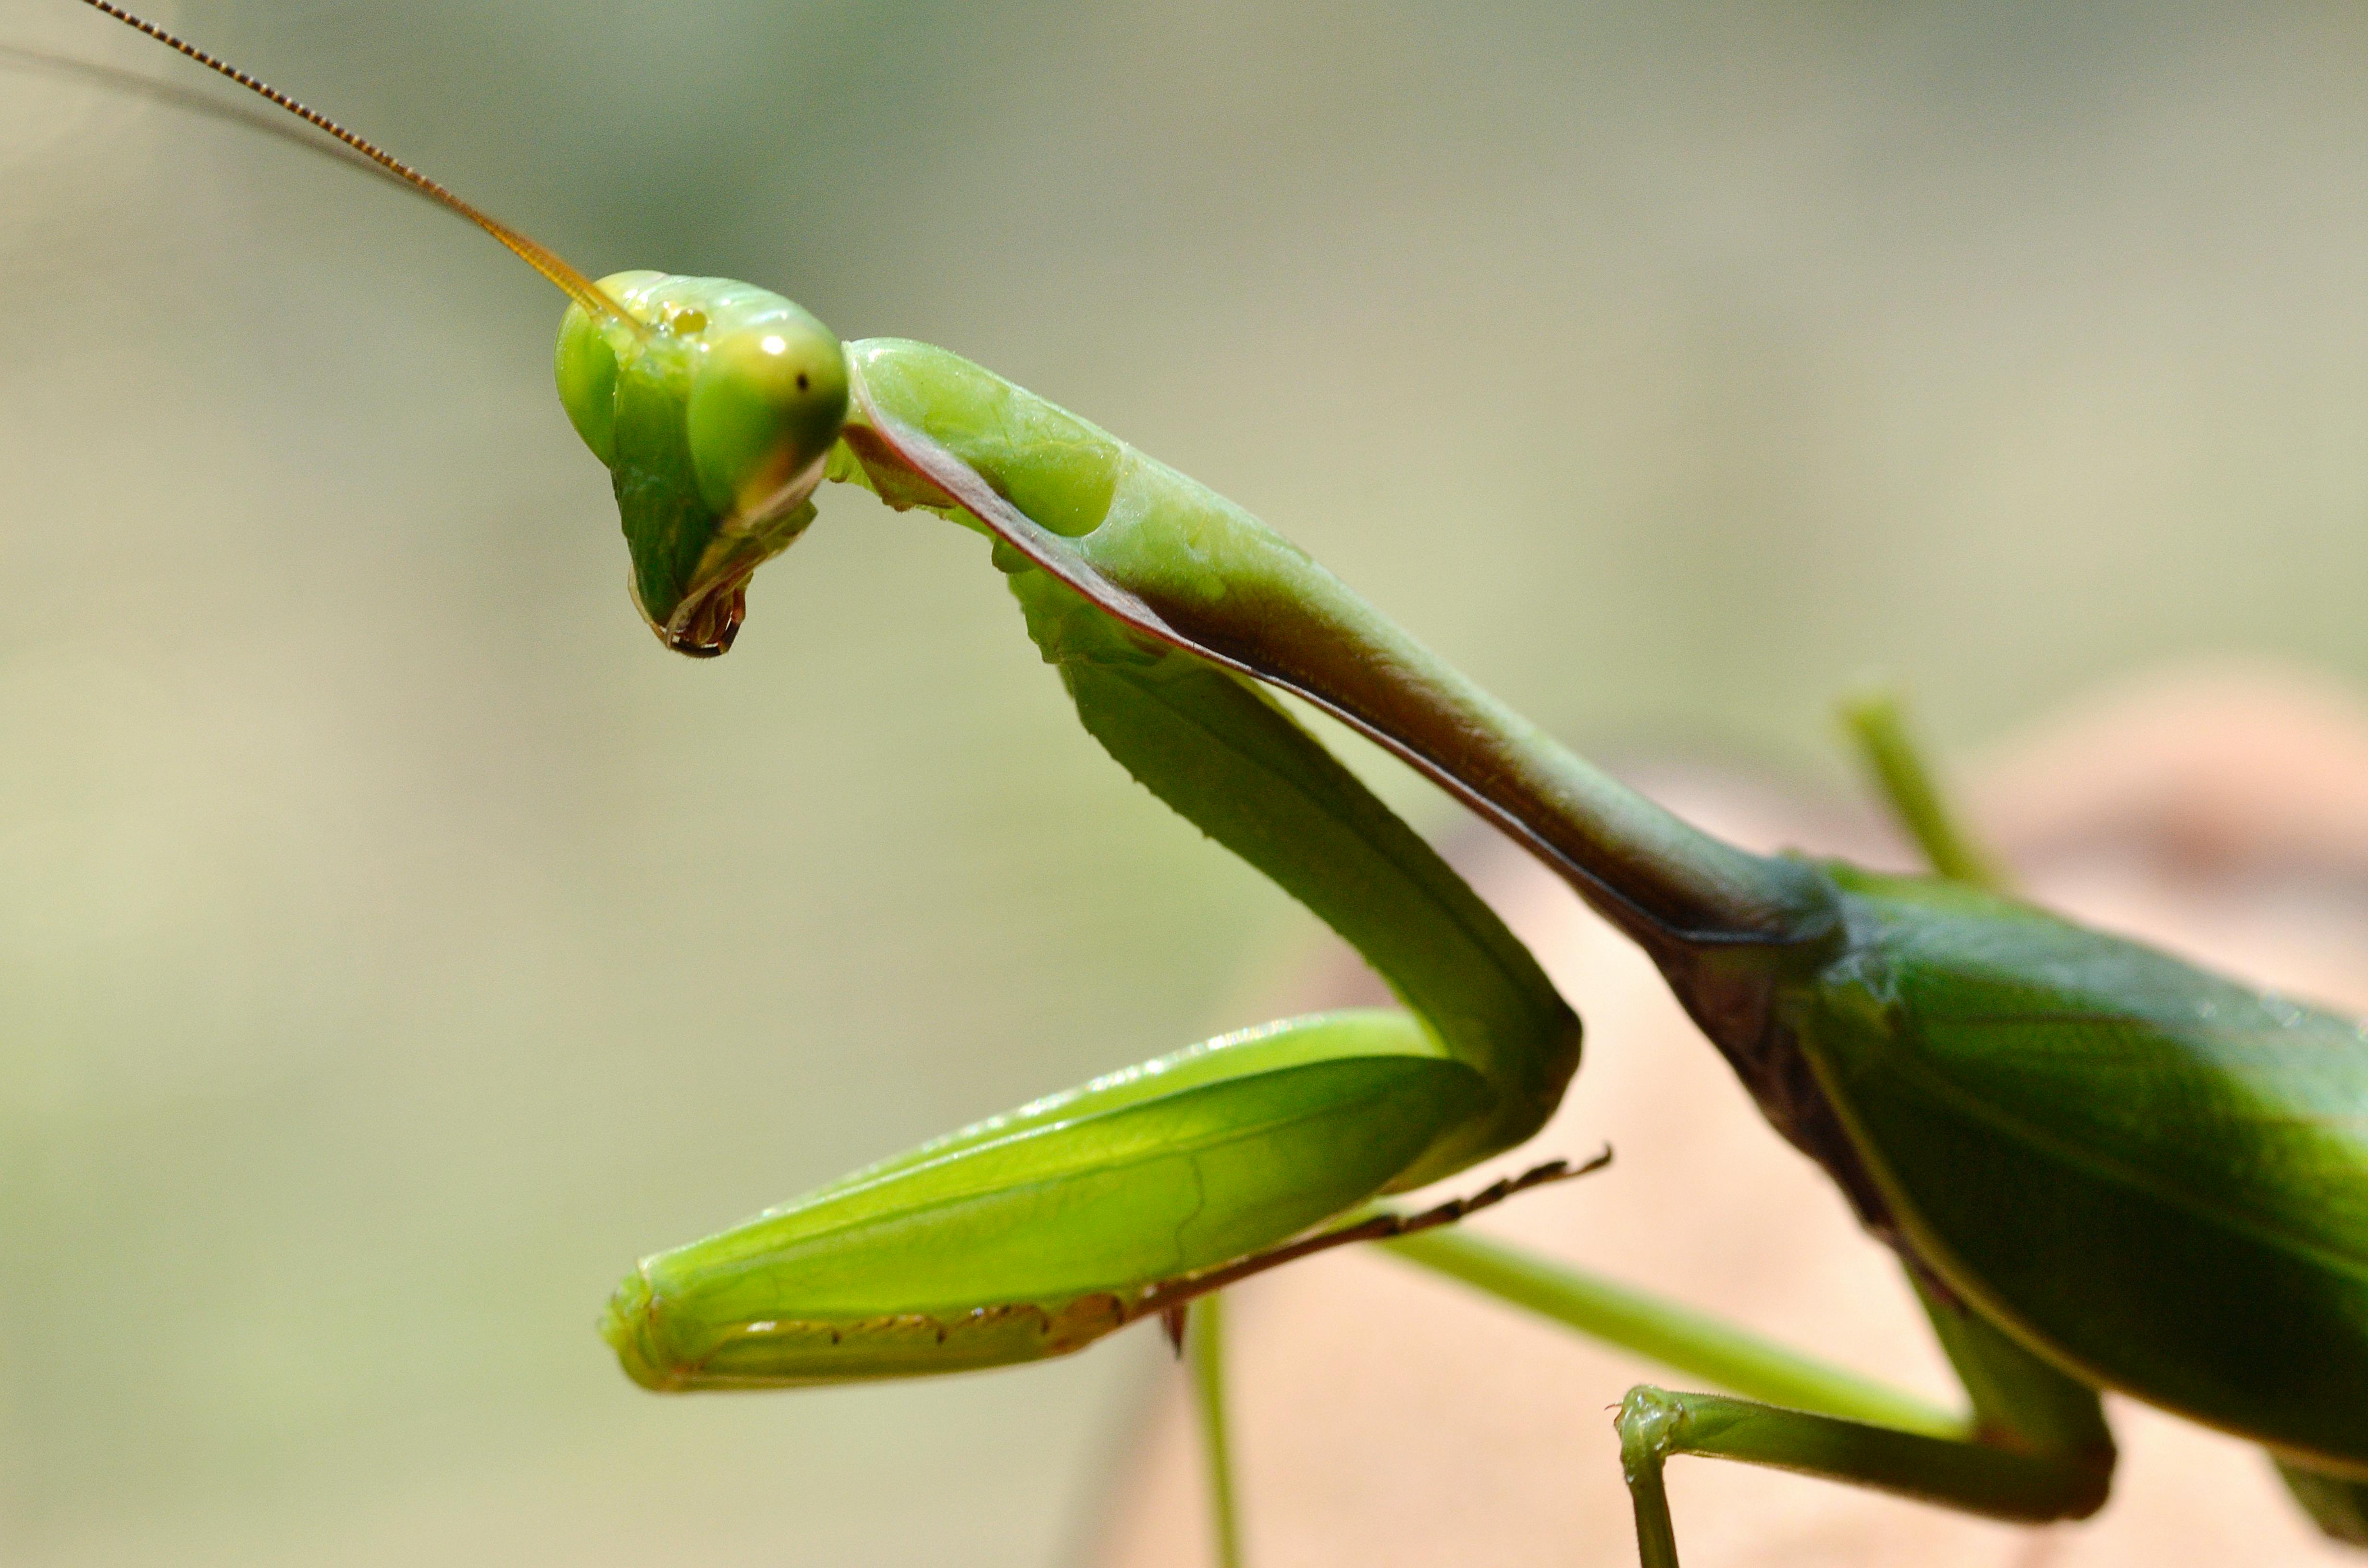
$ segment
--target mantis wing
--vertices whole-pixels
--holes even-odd
[[[2356,1469],[2368,1459],[2368,1153],[2362,1122],[2368,1046],[2359,1025],[2211,975],[2173,958],[1968,888],[1836,869],[1861,943],[1825,976],[1816,1004],[1802,1009],[1804,1048],[1871,1163],[1917,1254],[1987,1314],[2100,1386],[2116,1388],[2294,1454]]]

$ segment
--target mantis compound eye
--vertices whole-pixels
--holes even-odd
[[[847,415],[849,376],[841,346],[814,317],[781,296],[730,280],[635,271],[613,275],[598,285],[632,320],[620,323],[572,306],[563,323],[554,363],[558,390],[574,428],[610,472],[632,563],[631,590],[645,619],[669,648],[710,657],[728,648],[742,618],[746,582],[757,567],[791,543],[814,515],[808,500]]]
[[[617,408],[621,356],[630,356],[636,347],[619,324],[594,317],[579,304],[571,304],[563,319],[555,352],[555,379],[562,403],[579,437],[606,467],[615,468]],[[599,285],[622,305],[639,314],[637,295],[649,284],[663,280],[663,275],[649,270],[613,274]]]
[[[794,315],[772,315],[728,332],[714,328],[694,374],[686,408],[688,438],[702,499],[715,511],[746,517],[759,514],[829,450],[845,419],[848,395],[847,369],[837,340],[810,316],[791,306]]]

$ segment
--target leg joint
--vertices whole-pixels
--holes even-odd
[[[1688,1415],[1680,1397],[1650,1385],[1637,1385],[1624,1396],[1613,1424],[1621,1439],[1623,1468],[1631,1483],[1659,1471],[1668,1457],[1679,1449]]]

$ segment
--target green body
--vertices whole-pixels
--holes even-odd
[[[1958,833],[1889,706],[1861,701],[1850,722],[1941,881],[1753,856],[1705,836],[1572,756],[1445,665],[1250,514],[1071,415],[945,351],[894,339],[848,345],[780,295],[726,280],[620,273],[599,284],[359,139],[159,28],[101,6],[294,113],[485,230],[571,295],[555,370],[568,417],[613,475],[637,608],[668,647],[713,656],[734,641],[751,574],[803,532],[825,477],[865,483],[895,507],[928,506],[989,534],[1031,634],[1099,742],[1156,794],[1305,903],[1367,956],[1408,1009],[1316,1016],[1217,1040],[975,1125],[635,1268],[602,1324],[630,1374],[654,1389],[743,1388],[973,1369],[1052,1356],[1315,1244],[1278,1245],[1368,1201],[1451,1175],[1527,1139],[1552,1113],[1578,1062],[1578,1024],[1531,957],[1440,858],[1258,687],[1294,692],[1367,733],[1528,846],[1646,950],[1779,1131],[1822,1165],[1870,1230],[1896,1249],[1971,1406],[1956,1416],[1654,1298],[1460,1235],[1409,1236],[1405,1256],[1747,1396],[1632,1389],[1616,1419],[1645,1568],[1677,1568],[1662,1467],[1681,1453],[1775,1465],[2013,1520],[2078,1518],[2102,1506],[2114,1458],[2096,1391],[2118,1389],[2266,1445],[2296,1499],[2331,1537],[2368,1546],[2368,1048],[2360,1028],[1980,890],[1995,872]],[[1230,1496],[1212,1320],[1195,1354],[1218,1494]],[[1375,1215],[1329,1241],[1456,1218],[1455,1204],[1409,1225]],[[1228,1502],[1218,1510],[1226,1562],[1240,1550]]]
[[[897,1161],[707,1242],[649,1260],[620,1293],[609,1327],[635,1376],[660,1387],[802,1381],[986,1365],[1067,1348],[1123,1320],[1130,1291],[1258,1250],[1378,1193],[1440,1176],[1520,1140],[1543,1121],[1576,1061],[1576,1029],[1524,954],[1442,865],[1248,682],[1302,694],[1372,734],[1528,844],[1647,950],[1781,1131],[1827,1169],[1869,1227],[1901,1252],[1972,1392],[1983,1430],[2042,1456],[2018,1517],[2055,1517],[2096,1506],[2112,1457],[2089,1388],[2116,1388],[2266,1444],[2317,1476],[2368,1474],[2368,1047],[2353,1026],[1973,888],[1748,855],[1704,836],[1574,757],[1460,676],[1249,514],[1083,421],[940,349],[885,339],[847,347],[848,423],[825,472],[989,531],[1034,636],[1099,740],[1160,796],[1309,903],[1369,954],[1419,1019],[1322,1020],[1186,1057],[1205,1078],[1121,1078]],[[743,525],[716,511],[706,545],[684,542],[685,492],[624,515],[636,562],[663,540],[669,560],[730,561]],[[803,473],[825,453],[802,434],[773,468]],[[1176,1202],[1185,1187],[1218,1198],[1179,1228]],[[1676,1429],[1645,1408],[1638,1431]]]

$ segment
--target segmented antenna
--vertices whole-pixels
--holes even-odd
[[[613,320],[642,335],[647,329],[593,282],[555,254],[528,236],[495,219],[445,187],[336,121],[159,26],[105,0],[84,0],[94,8],[169,47],[331,137],[427,199],[453,211],[476,225],[567,294],[588,312]]]

